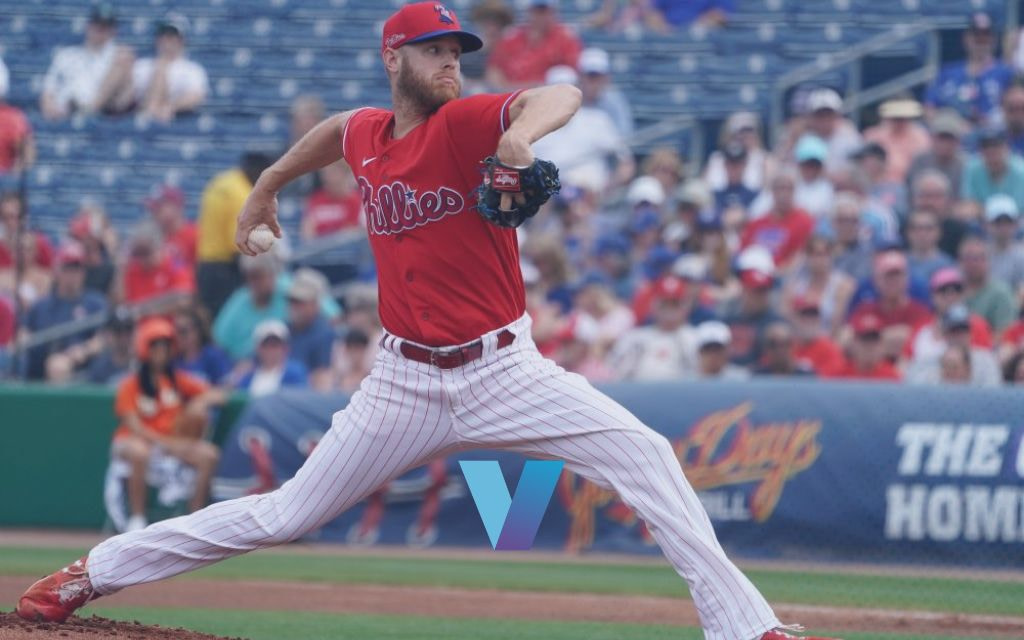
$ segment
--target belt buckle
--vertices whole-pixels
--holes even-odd
[[[430,353],[430,364],[431,364],[440,368],[445,368],[438,361],[439,358],[446,358],[457,354],[461,354],[461,347],[452,347],[448,348],[444,348],[432,349]]]

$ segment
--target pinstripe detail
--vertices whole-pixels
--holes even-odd
[[[484,356],[466,366],[445,371],[406,359],[399,354],[400,339],[386,333],[374,369],[353,396],[348,407],[334,415],[330,429],[295,476],[274,492],[215,504],[195,514],[158,523],[146,529],[111,538],[94,548],[88,560],[93,587],[102,594],[186,572],[241,553],[295,539],[331,520],[389,480],[436,457],[471,448],[502,448],[542,457],[558,456],[576,473],[602,486],[612,488],[643,518],[668,559],[688,583],[709,640],[749,640],[780,624],[765,600],[724,554],[702,505],[683,474],[669,442],[576,374],[568,373],[539,354],[529,335],[531,321],[526,316],[506,327],[518,335],[511,347],[496,352],[496,331],[483,336]]]

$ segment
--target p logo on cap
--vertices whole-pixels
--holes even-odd
[[[447,35],[454,35],[459,39],[463,52],[472,52],[481,49],[483,44],[478,36],[462,29],[455,12],[438,2],[419,2],[406,5],[391,15],[384,25],[382,37],[382,53],[386,48],[396,49],[408,43],[419,42]]]

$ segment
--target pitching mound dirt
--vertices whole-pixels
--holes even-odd
[[[179,628],[175,629],[146,625],[136,622],[125,622],[115,621],[96,616],[85,618],[73,617],[63,624],[47,623],[31,623],[23,620],[13,613],[0,613],[0,640],[40,640],[54,638],[73,640],[105,640],[109,639],[138,640],[241,640],[223,638]]]

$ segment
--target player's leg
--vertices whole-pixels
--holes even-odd
[[[501,359],[468,367],[455,427],[463,435],[486,446],[507,448],[531,455],[563,459],[570,470],[606,488],[612,488],[643,520],[671,563],[688,584],[708,640],[751,640],[781,624],[761,594],[727,557],[718,542],[708,516],[682,472],[676,455],[667,439],[640,423],[631,413],[595,389],[581,376],[569,374],[541,356],[531,346],[512,350]]]
[[[454,448],[448,409],[437,378],[424,373],[426,365],[411,366],[386,352],[379,357],[372,372],[345,410],[335,414],[331,427],[295,476],[274,492],[218,503],[195,513],[154,524],[143,530],[114,537],[96,546],[88,556],[87,569],[91,589],[104,596],[124,588],[173,576],[246,552],[291,541],[323,525],[392,478]],[[35,618],[33,607],[61,580],[58,572],[30,589],[19,605],[19,614]],[[66,612],[40,609],[45,620]]]

